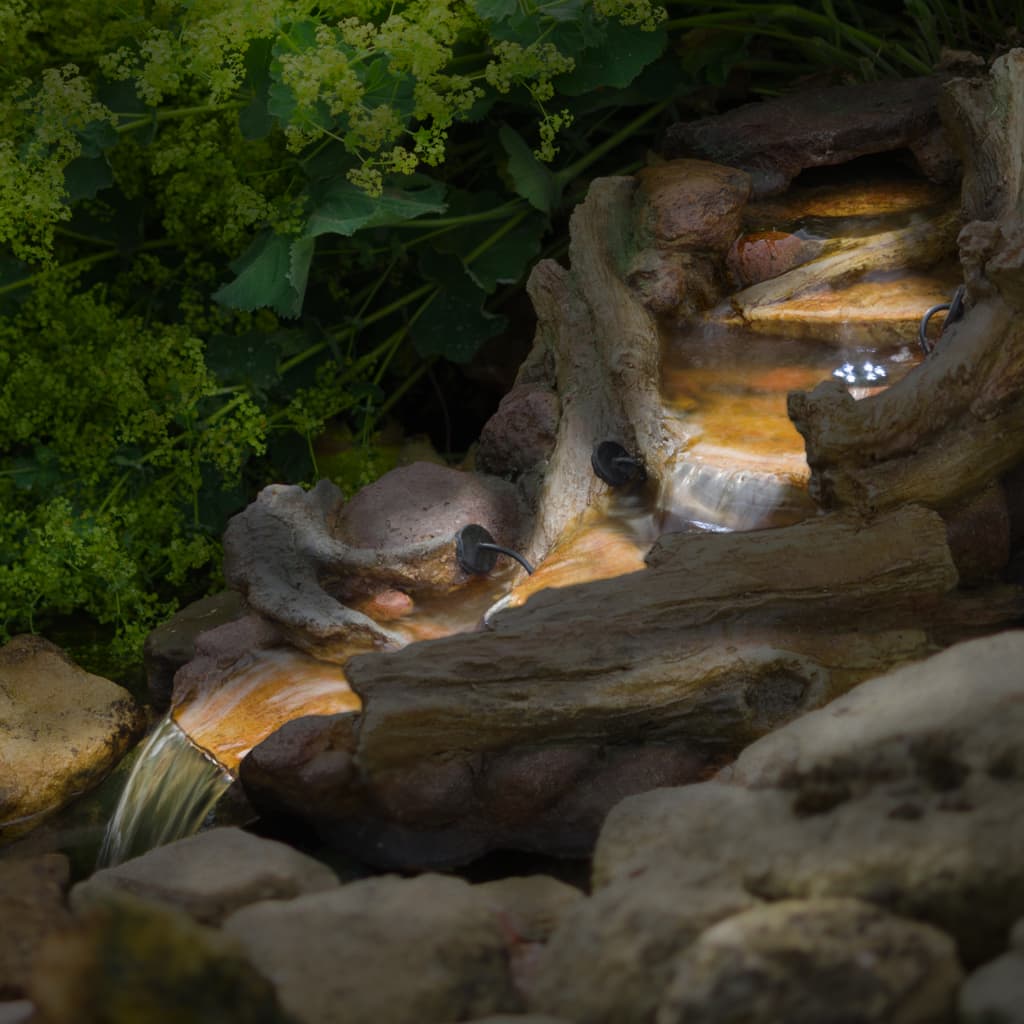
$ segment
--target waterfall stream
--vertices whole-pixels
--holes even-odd
[[[110,821],[98,858],[98,867],[112,866],[152,848],[195,833],[234,779],[230,774],[195,745],[168,715],[158,725],[145,741]]]

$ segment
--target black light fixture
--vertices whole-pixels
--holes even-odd
[[[477,524],[469,524],[458,531],[456,535],[456,556],[459,564],[463,571],[472,575],[486,575],[494,569],[499,555],[505,555],[514,559],[531,575],[535,569],[522,555],[511,549],[497,544],[491,534],[484,527]]]
[[[950,302],[937,304],[931,307],[926,311],[921,320],[918,333],[919,344],[923,353],[927,357],[934,350],[934,346],[927,337],[927,327],[932,316],[939,311],[948,310],[947,315],[940,332],[940,337],[950,325],[956,322],[964,315],[965,286],[962,284],[957,287],[952,296]]]
[[[592,451],[591,462],[595,474],[609,486],[618,488],[634,482],[641,482],[646,479],[646,472],[642,460],[632,455],[619,443],[612,441],[604,441],[596,445]]]

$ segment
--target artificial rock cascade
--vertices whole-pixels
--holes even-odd
[[[1024,144],[1015,106],[1024,55],[1016,50],[996,61],[988,77],[921,84],[892,99],[899,117],[863,119],[854,151],[809,130],[802,167],[910,146],[935,182],[948,181],[956,156],[941,144],[943,123],[963,166],[962,207],[951,207],[937,183],[920,186],[930,205],[923,220],[838,242],[811,243],[757,269],[753,248],[738,262],[736,243],[766,189],[748,153],[737,169],[687,155],[630,177],[597,180],[571,220],[570,269],[542,260],[528,284],[539,319],[534,347],[481,446],[480,461],[513,479],[410,466],[343,506],[332,488],[270,488],[229,530],[227,574],[257,618],[207,633],[203,653],[178,675],[180,693],[216,686],[232,665],[232,636],[247,635],[245,654],[286,643],[320,656],[376,647],[344,668],[361,710],[296,718],[270,734],[241,762],[241,781],[259,811],[302,816],[328,841],[377,864],[406,867],[452,864],[507,846],[573,855],[588,850],[608,809],[628,794],[705,778],[757,737],[881,672],[1015,619],[1022,606],[1021,591],[997,581],[1020,537],[1019,502],[1010,469],[1024,457],[1020,264],[1019,173],[999,170]],[[838,381],[789,396],[790,416],[806,440],[812,503],[798,480],[787,483],[786,525],[759,533],[665,533],[647,554],[643,571],[542,593],[490,617],[488,628],[403,647],[403,610],[469,585],[454,559],[454,531],[469,518],[539,563],[609,494],[589,465],[594,445],[614,439],[642,461],[648,479],[639,492],[671,519],[673,475],[697,441],[685,415],[666,417],[661,392],[661,323],[737,321],[755,329],[758,319],[825,286],[841,290],[864,274],[952,259],[957,240],[969,306],[928,360],[887,389],[856,401]],[[414,508],[402,477],[428,472],[438,480]],[[515,445],[515,417],[536,406],[543,425]],[[989,104],[1006,111],[998,144],[977,111]],[[365,504],[389,535],[365,540]],[[730,297],[728,279],[739,273],[741,289]]]

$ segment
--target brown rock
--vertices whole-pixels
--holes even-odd
[[[642,169],[637,174],[638,186],[635,198],[636,220],[641,237],[649,237],[656,247],[675,251],[686,250],[724,252],[739,232],[742,211],[750,193],[750,183],[747,175],[732,168],[701,160],[676,160]]]
[[[73,663],[58,647],[37,636],[18,636],[0,650],[0,839],[14,838],[50,816],[76,796],[98,783],[127,751],[144,727],[145,715],[126,690],[112,682],[86,672]]]
[[[782,193],[801,169],[845,163],[861,155],[911,148],[927,175],[946,180],[956,164],[949,146],[935,139],[941,131],[938,104],[939,85],[935,78],[921,78],[818,89],[742,106],[729,113],[669,127],[662,149],[668,158],[698,157],[742,169],[750,174],[755,196]]]
[[[763,231],[743,235],[734,242],[727,255],[727,265],[734,278],[742,288],[776,276],[793,268],[808,258],[808,247],[804,240],[793,234],[780,231]]]
[[[147,635],[143,653],[149,690],[155,710],[164,711],[170,706],[174,676],[178,669],[194,657],[196,652],[196,638],[203,632],[239,618],[243,613],[242,596],[233,591],[224,591],[192,602]]]
[[[64,894],[69,878],[68,859],[60,854],[45,854],[32,859],[0,862],[0,939],[0,1000],[16,999],[25,994],[36,954],[47,936],[71,921],[64,903]]]
[[[476,457],[477,464],[481,470],[501,476],[516,476],[547,458],[553,450],[560,412],[560,403],[556,392],[543,383],[518,384],[502,399],[498,409],[485,425],[482,431]]]

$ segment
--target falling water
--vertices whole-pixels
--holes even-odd
[[[144,743],[109,824],[98,858],[98,866],[111,866],[147,850],[195,833],[234,779],[223,768],[193,744],[179,726],[168,716],[161,722]]]

